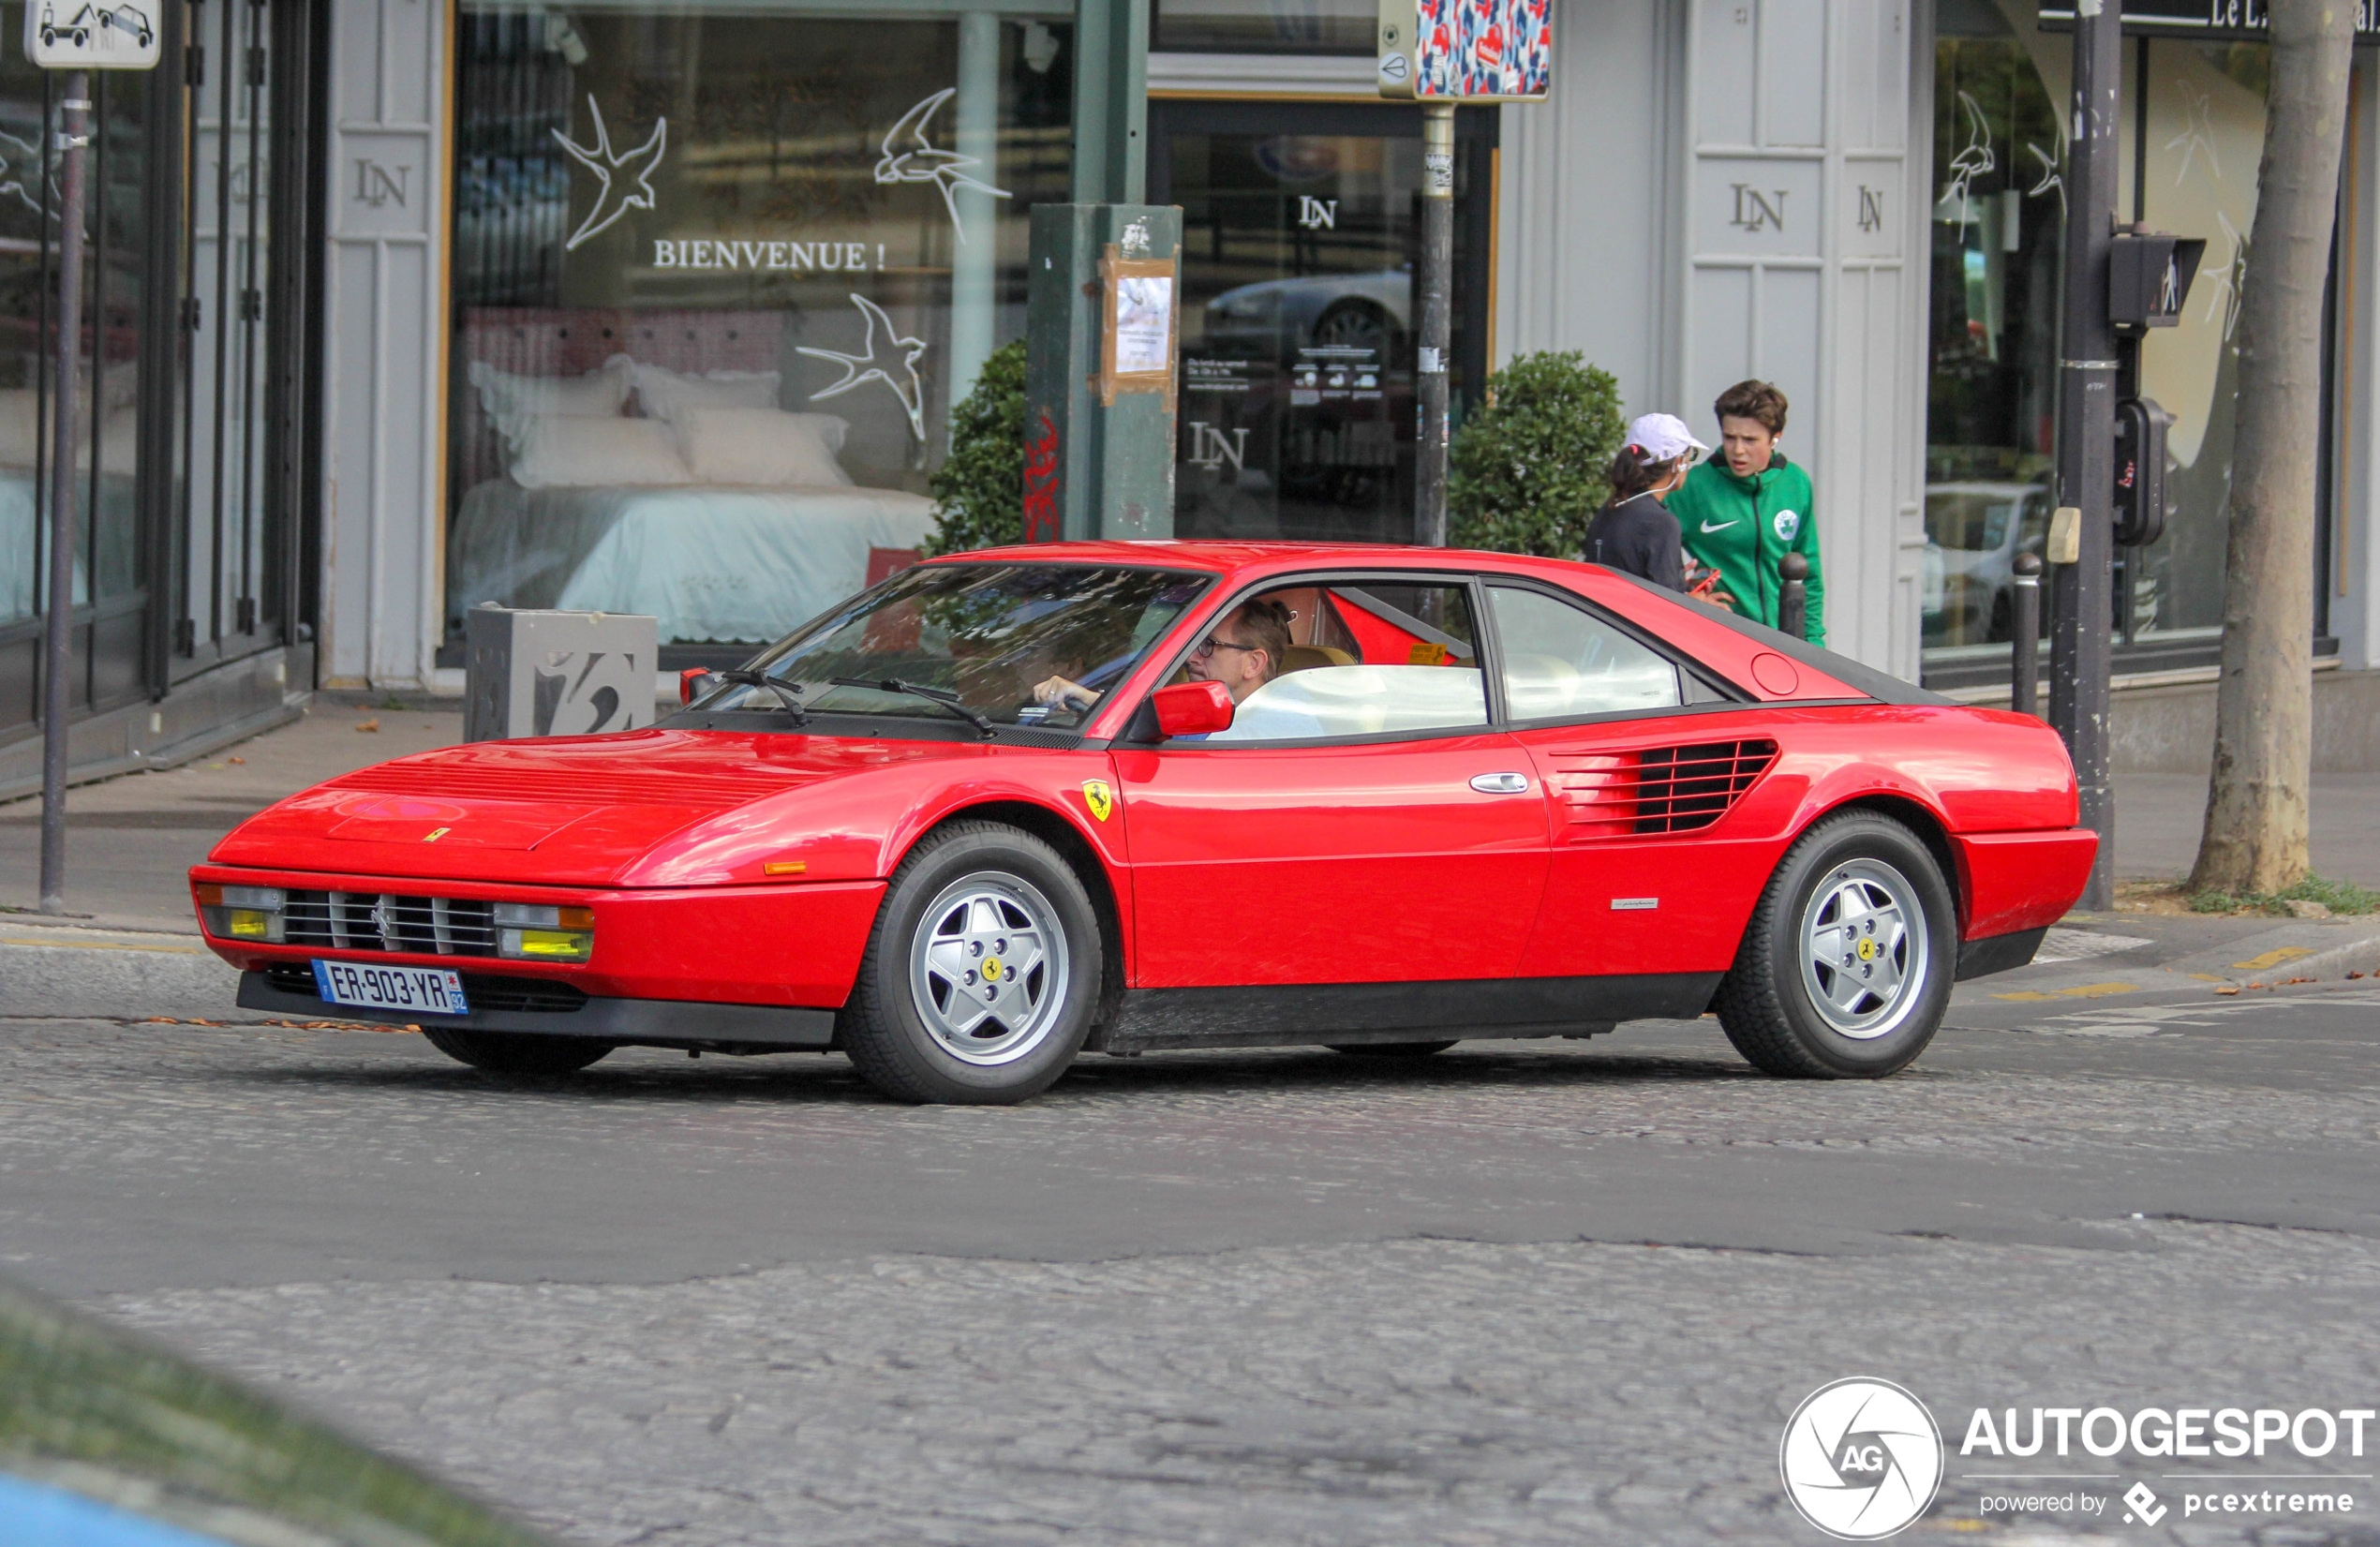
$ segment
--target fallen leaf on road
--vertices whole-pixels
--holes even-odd
[[[2241,990],[2236,986],[2223,986],[2212,990],[2219,995],[2237,995]]]
[[[233,756],[227,759],[230,764],[237,766],[245,766],[245,758],[237,756]]]
[[[369,733],[377,733],[380,728],[379,721],[377,717],[373,719],[358,722],[354,727],[357,732]]]

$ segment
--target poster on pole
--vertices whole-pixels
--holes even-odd
[[[62,70],[93,69],[149,70],[158,64],[161,45],[152,7],[131,3],[102,5],[84,0],[28,0],[25,8],[24,51],[28,61],[42,68]]]
[[[1550,91],[1551,0],[1379,0],[1377,81],[1380,95],[1391,99],[1473,103],[1541,101]]]

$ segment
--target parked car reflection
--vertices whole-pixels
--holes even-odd
[[[2049,491],[2040,483],[1964,482],[1928,484],[1926,491],[1922,632],[1926,647],[2005,643],[2013,636],[2015,558],[2021,552],[2043,553],[2050,512]]]

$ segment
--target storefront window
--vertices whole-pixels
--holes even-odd
[[[1922,624],[1926,679],[1948,684],[2005,676],[2016,554],[2042,549],[2053,503],[2064,142],[2056,104],[2066,98],[2071,37],[2039,32],[2026,7],[1942,0],[1936,64],[1926,520]],[[2235,410],[2237,274],[2253,219],[2264,117],[2262,45],[2127,40],[2119,204],[2124,217],[2209,242],[2182,325],[2152,334],[2143,347],[2141,391],[2173,413],[2167,487],[2176,509],[2157,544],[2122,556],[2115,614],[2135,656],[2206,647],[2220,634],[2225,510]],[[2144,62],[2147,85],[2145,158],[2136,158]]]
[[[123,699],[140,689],[143,599],[136,487],[141,442],[139,398],[143,280],[150,241],[145,201],[151,109],[158,95],[147,76],[96,72],[94,79],[84,290],[76,407],[77,454],[69,486],[76,509],[73,591],[76,672],[70,687],[74,707]],[[42,613],[47,602],[46,532],[53,457],[59,158],[51,135],[64,79],[33,67],[11,48],[0,63],[0,737],[36,721]],[[0,36],[22,37],[21,7],[0,7]]]
[[[1183,206],[1184,231],[1182,356],[1175,531],[1184,537],[1411,542],[1413,537],[1418,244],[1422,162],[1419,111],[1392,107],[1167,102],[1152,114],[1151,197]],[[1494,110],[1458,113],[1454,271],[1463,275],[1485,248]],[[1452,410],[1458,418],[1483,367],[1485,286],[1458,284],[1453,333]]]
[[[1177,52],[1369,54],[1373,52],[1379,13],[1372,0],[1155,0],[1152,45],[1157,51]]]
[[[910,8],[881,19],[757,5],[707,9],[467,7],[460,18],[448,572],[449,636],[477,602],[652,613],[665,645],[770,640],[864,586],[931,530],[929,472],[947,452],[947,413],[996,346],[1023,333],[1030,204],[1068,196],[1071,16]]]

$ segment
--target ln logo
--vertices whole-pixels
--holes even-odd
[[[1227,459],[1236,473],[1243,469],[1244,450],[1248,428],[1241,427],[1226,433],[1204,422],[1190,422],[1187,426],[1191,433],[1191,451],[1188,459],[1192,464],[1211,471],[1220,471]]]
[[[1863,231],[1878,231],[1882,229],[1883,221],[1882,204],[1883,197],[1882,190],[1873,189],[1864,184],[1858,186],[1859,200],[1859,211],[1858,229]]]
[[[1728,224],[1753,232],[1772,229],[1781,231],[1784,225],[1783,210],[1788,190],[1773,190],[1774,205],[1769,201],[1769,196],[1752,188],[1748,184],[1732,184],[1734,214]]]
[[[401,207],[407,205],[409,167],[400,166],[390,168],[367,158],[358,158],[356,162],[357,173],[356,201],[372,208],[381,208],[392,201]]]
[[[1300,196],[1299,225],[1305,230],[1335,230],[1337,200],[1323,201],[1310,196]]]

